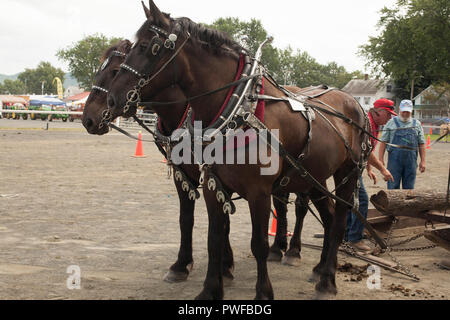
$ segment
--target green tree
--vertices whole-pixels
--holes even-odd
[[[4,84],[0,84],[0,94],[25,94],[26,92],[25,84],[21,81],[19,80],[15,80],[5,79],[3,83]]]
[[[228,18],[219,18],[207,27],[210,27],[226,33],[232,38],[246,48],[250,53],[255,54],[260,44],[268,37],[268,33],[263,26],[260,20],[252,19],[248,22],[239,20],[238,18],[226,17]],[[262,62],[274,76],[277,80],[282,81],[283,77],[280,71],[281,71],[280,59],[278,50],[271,44],[267,44],[263,49]]]
[[[77,80],[82,88],[86,90],[90,89],[93,85],[95,76],[98,70],[101,58],[106,49],[120,41],[119,38],[108,38],[101,34],[95,34],[86,37],[65,49],[59,50],[56,55],[59,59],[67,62],[69,67],[70,72]]]
[[[312,57],[306,52],[302,52],[299,50],[294,54],[292,48],[288,47],[284,49],[275,48],[272,44],[267,44],[263,49],[262,62],[273,76],[280,84],[304,87],[314,85],[325,84],[341,88],[347,84],[355,75],[355,73],[348,73],[344,67],[338,65],[334,62],[327,65],[321,65]],[[229,18],[220,18],[215,21],[209,26],[218,30],[223,31],[246,48],[253,54],[255,54],[260,44],[267,38],[268,34],[260,21],[256,19],[252,19],[248,22],[242,21],[237,18],[227,17]],[[362,72],[356,72],[358,76]]]
[[[59,68],[55,68],[48,62],[40,62],[36,69],[25,69],[25,71],[19,74],[18,78],[25,86],[27,93],[39,94],[43,93],[46,94],[57,94],[57,88],[52,84],[54,77],[59,77],[64,82],[64,78],[65,72]]]
[[[377,74],[388,76],[395,80],[396,86],[403,89],[397,94],[403,98],[409,98],[416,95],[418,91],[427,87],[432,83],[436,82],[449,81],[450,69],[450,4],[448,0],[398,0],[396,5],[392,10],[386,7],[382,9],[378,25],[381,31],[380,35],[376,37],[370,37],[368,43],[360,47],[360,54],[367,59],[368,63]]]

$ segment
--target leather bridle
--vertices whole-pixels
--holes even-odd
[[[109,64],[111,62],[111,58],[114,56],[117,56],[125,58],[127,54],[119,51],[118,50],[114,50],[107,59],[105,59],[98,72],[100,72],[104,70]],[[108,89],[96,85],[92,85],[92,90],[97,90],[106,93],[108,93]]]
[[[126,53],[116,50],[114,50],[104,61],[100,68],[98,72],[101,72],[105,70],[110,63],[112,58],[112,57],[116,56],[119,57],[124,58],[128,55]],[[101,129],[105,126],[108,126],[111,122],[112,118],[112,114],[110,109],[108,105],[106,109],[102,112],[102,119],[99,124],[97,128]],[[105,88],[100,86],[94,85],[92,87],[92,91],[96,90],[101,92],[105,94],[108,94],[109,90]]]
[[[139,78],[137,85],[127,93],[127,100],[125,105],[123,108],[123,113],[127,113],[131,106],[137,106],[141,100],[141,90],[146,86],[158,75],[177,57],[181,50],[186,44],[190,38],[190,33],[186,31],[186,38],[182,44],[176,49],[176,43],[179,37],[174,33],[170,33],[156,26],[152,25],[148,28],[156,34],[151,40],[147,52],[149,56],[150,54],[156,58],[162,57],[163,50],[169,53],[173,52],[167,61],[155,72],[154,71],[161,59],[156,59],[146,67],[145,71],[139,71],[125,62],[120,65],[121,68],[133,74]],[[165,37],[165,42],[160,38]]]

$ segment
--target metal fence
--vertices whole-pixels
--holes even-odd
[[[6,113],[18,115],[27,114],[34,114],[38,115],[42,114],[51,115],[66,115],[70,116],[71,115],[82,116],[84,112],[64,111],[48,111],[26,110],[20,110],[0,109],[0,116],[6,114]],[[118,126],[130,129],[135,129],[137,130],[141,128],[137,122],[132,118],[123,118],[121,117],[116,120],[116,123]],[[138,112],[137,117],[143,121],[147,126],[154,127],[156,123],[157,119],[156,114],[152,113],[142,113]],[[18,119],[19,117],[15,118]]]

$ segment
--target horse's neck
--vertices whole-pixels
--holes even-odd
[[[239,60],[226,56],[218,56],[203,51],[202,54],[194,55],[189,59],[189,63],[190,69],[187,76],[189,79],[189,84],[184,86],[186,95],[191,97],[205,93],[222,87],[229,83],[233,82],[237,71]],[[204,127],[209,125],[219,112],[227,95],[228,90],[224,90],[214,94],[204,97],[192,102],[191,106],[194,113],[196,121],[202,121]]]
[[[165,134],[172,134],[174,130],[178,128],[187,108],[185,104],[177,104],[175,105],[170,105],[158,106],[154,107],[155,112],[156,112],[161,120],[161,125],[163,129]],[[184,96],[180,98],[177,100],[184,99]]]

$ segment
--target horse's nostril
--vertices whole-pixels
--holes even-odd
[[[89,119],[86,119],[85,124],[86,128],[88,129],[92,127],[94,123],[92,119],[91,118],[87,118]]]

